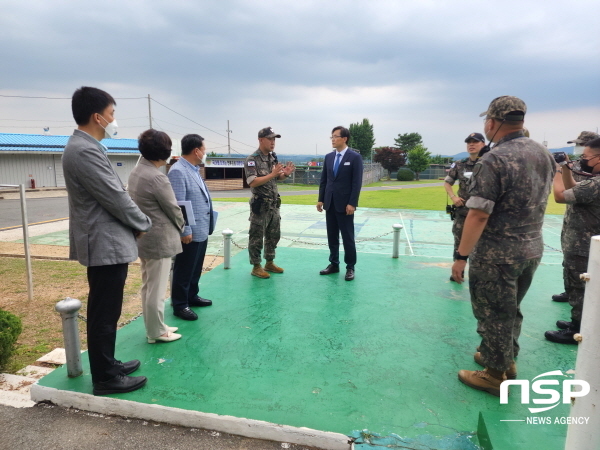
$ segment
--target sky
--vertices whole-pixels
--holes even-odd
[[[227,154],[227,120],[230,124],[232,155],[247,155],[256,149],[258,129],[269,126],[283,137],[277,141],[277,153],[320,155],[330,151],[331,128],[368,119],[374,126],[376,146],[391,146],[398,134],[419,132],[431,154],[453,155],[465,151],[464,138],[484,128],[480,114],[496,96],[513,95],[523,99],[528,107],[525,123],[535,141],[547,141],[549,149],[564,147],[583,130],[596,131],[600,126],[600,37],[595,26],[600,10],[598,0],[555,1],[407,0],[316,1],[308,0],[174,0],[85,2],[72,0],[3,0],[0,9],[0,37],[3,69],[0,73],[0,132],[42,134],[45,126],[52,135],[70,135],[74,127],[69,100],[75,89],[84,85],[104,89],[117,99],[116,115],[120,138],[135,138],[150,126],[147,96],[151,96],[152,126],[177,139],[190,132],[204,136],[208,150]]]

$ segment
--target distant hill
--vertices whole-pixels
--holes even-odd
[[[559,152],[564,152],[568,154],[573,154],[574,146],[570,146],[566,147],[552,149],[548,149],[550,153]],[[462,152],[455,155],[451,155],[448,157],[453,157],[455,161],[469,157],[469,154],[466,152]]]

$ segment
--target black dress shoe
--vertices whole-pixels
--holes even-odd
[[[189,306],[194,307],[200,307],[211,306],[213,301],[197,296],[191,301],[189,301]]]
[[[339,273],[339,265],[333,264],[329,264],[326,269],[320,271],[320,275],[326,275],[335,273]]]
[[[346,281],[350,281],[354,279],[354,269],[347,269],[346,273],[345,278]]]
[[[574,334],[580,332],[574,329],[570,328],[566,329],[555,331],[554,330],[545,332],[545,338],[550,341],[557,343],[568,344],[577,344],[577,342],[574,338]]]
[[[569,299],[567,294],[568,293],[564,292],[560,294],[552,295],[552,300],[556,302],[568,302]]]
[[[173,314],[178,317],[185,320],[193,321],[198,319],[198,318],[197,314],[188,307],[185,308],[180,310],[174,310]]]
[[[127,393],[138,389],[142,387],[146,384],[147,380],[145,376],[132,377],[120,374],[107,382],[93,383],[93,395],[103,395],[119,393]]]
[[[121,372],[122,374],[127,375],[128,375],[134,372],[140,367],[141,363],[139,360],[132,360],[124,363],[120,361],[116,361],[115,364],[119,366],[120,366]]]
[[[567,329],[572,327],[572,322],[570,321],[560,320],[556,322],[556,324],[557,328],[562,329]]]

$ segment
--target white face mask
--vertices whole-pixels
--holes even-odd
[[[580,145],[581,144],[576,144],[574,148],[573,153],[575,155],[581,155],[583,152],[584,146]]]
[[[103,127],[105,131],[105,135],[104,138],[106,139],[110,139],[114,138],[117,133],[118,125],[116,119],[109,123],[104,117],[100,115],[107,123],[107,127]]]
[[[206,164],[207,156],[207,154],[205,153],[202,158],[201,164],[202,163],[204,165]]]

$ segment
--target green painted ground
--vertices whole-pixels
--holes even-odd
[[[448,282],[449,259],[429,256],[392,258],[382,253],[359,253],[356,281],[346,283],[341,275],[319,276],[318,271],[327,265],[327,250],[280,248],[276,262],[287,270],[267,281],[251,277],[245,251],[235,255],[232,270],[215,269],[202,278],[201,295],[214,300],[214,306],[198,310],[200,320],[188,323],[166,314],[169,325],[179,326],[184,338],[171,344],[146,344],[143,323],[140,319],[118,331],[117,358],[124,360],[139,358],[143,364],[138,374],[149,376],[148,385],[139,391],[115,397],[139,402],[248,418],[356,435],[361,430],[388,436],[393,433],[414,443],[413,449],[420,442],[447,442],[435,448],[473,449],[480,411],[513,415],[524,419],[532,415],[518,401],[518,388],[507,405],[500,405],[498,398],[470,389],[457,381],[457,370],[479,368],[471,359],[478,343],[467,287]],[[518,377],[531,379],[541,373],[559,369],[565,372],[574,368],[576,348],[547,342],[542,335],[558,318],[568,319],[568,305],[553,303],[550,298],[561,286],[561,267],[553,261],[540,267],[523,305],[524,321]],[[40,384],[61,389],[91,393],[89,370],[84,356],[84,376],[70,381],[64,367],[43,378]],[[543,416],[568,415],[568,405],[560,405]],[[526,425],[516,423],[508,426],[508,433]],[[565,428],[558,425],[551,428],[560,435]],[[556,449],[564,445],[556,439]]]

